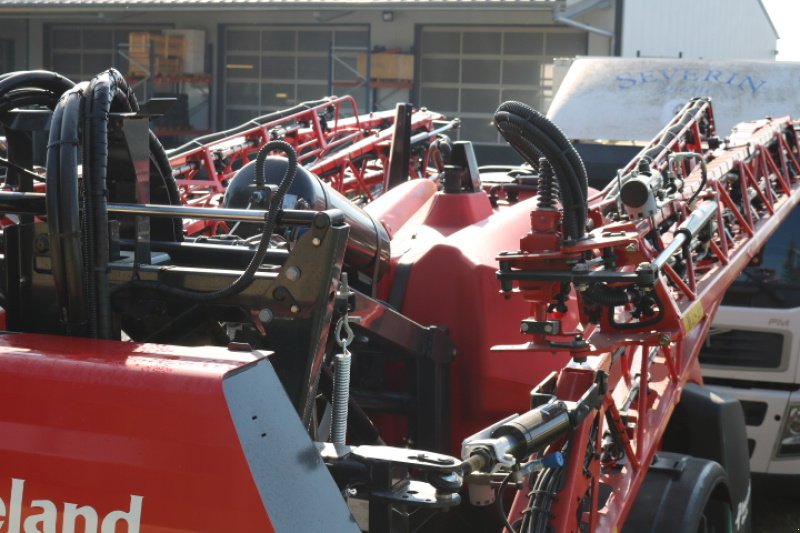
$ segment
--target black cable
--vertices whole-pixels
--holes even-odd
[[[278,213],[281,209],[284,197],[294,179],[297,169],[297,155],[292,146],[284,141],[275,140],[268,143],[260,150],[259,157],[264,157],[271,151],[283,151],[288,157],[288,163],[287,168],[276,192],[270,200],[270,206],[265,218],[265,225],[258,248],[245,271],[228,287],[218,290],[209,292],[188,290],[167,285],[163,283],[139,280],[133,280],[114,289],[121,290],[132,288],[150,289],[178,297],[196,301],[210,301],[235,295],[246,289],[252,282],[267,253],[271,236],[277,222]]]
[[[634,303],[640,300],[642,295],[635,287],[631,286],[611,287],[601,283],[592,284],[584,293],[584,297],[593,302],[612,307],[625,305],[629,303]]]
[[[0,165],[14,170],[18,172],[26,175],[32,179],[36,181],[44,181],[45,178],[34,172],[5,158],[0,157]]]
[[[701,163],[701,181],[697,189],[693,194],[687,203],[687,205],[691,206],[702,191],[704,190],[707,183],[707,170],[703,163]]]
[[[169,205],[181,205],[182,203],[179,188],[176,180],[173,174],[171,165],[161,142],[152,130],[149,130],[149,141],[151,165],[151,176],[154,170],[156,176],[159,177],[166,193],[166,200]],[[171,232],[173,236],[173,241],[178,242],[183,241],[183,221],[181,217],[167,219],[167,222],[171,221]],[[157,191],[152,190],[153,182],[151,177],[151,194]],[[155,233],[156,228],[151,228],[151,232]]]
[[[499,487],[495,503],[496,504],[496,508],[507,530],[511,533],[517,533],[516,529],[512,525],[508,519],[505,509],[503,494],[513,473],[514,472],[509,472],[502,481]]]
[[[26,88],[15,89],[7,92],[0,95],[0,113],[5,113],[14,109],[35,106],[42,106],[52,110],[58,101],[60,95],[44,89],[38,88],[24,87]]]
[[[60,104],[57,104],[51,117],[46,158],[46,181],[47,185],[45,190],[46,202],[46,212],[48,216],[48,228],[51,236],[50,243],[53,276],[56,295],[59,306],[63,309],[66,303],[66,286],[60,235],[60,228],[58,224],[61,210],[60,197],[60,160],[59,143],[61,136],[61,126],[63,113]]]
[[[40,106],[55,109],[61,95],[75,85],[72,81],[53,72],[43,71],[21,71],[8,73],[0,77],[0,114],[16,108],[35,106]],[[15,189],[19,184],[10,180],[5,184]],[[9,162],[14,163],[14,154],[12,150],[9,154]],[[9,133],[9,144],[11,144],[11,134]],[[15,172],[20,172],[16,167]]]

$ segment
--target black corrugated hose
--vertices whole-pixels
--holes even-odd
[[[650,148],[641,155],[639,159],[648,159],[652,162],[657,155],[670,146],[677,137],[678,133],[688,124],[692,121],[698,109],[709,101],[705,98],[695,98],[689,108],[687,108],[674,125],[667,130],[659,139],[656,145]]]
[[[65,92],[54,109],[50,130],[47,157],[46,203],[52,262],[52,269],[57,295],[68,335],[86,335],[88,331],[87,298],[86,291],[88,287],[85,278],[87,271],[82,252],[81,225],[79,203],[78,164],[79,130],[83,97],[87,84],[81,84]]]
[[[0,113],[19,107],[34,105],[41,105],[53,109],[62,94],[74,86],[74,82],[56,73],[42,70],[38,71],[24,71],[8,73],[0,76]]]
[[[110,305],[107,280],[108,258],[107,172],[109,163],[108,142],[108,113],[138,111],[139,107],[134,95],[119,72],[112,69],[98,75],[91,82],[78,85],[57,73],[46,71],[22,71],[0,75],[0,113],[23,107],[46,107],[53,110],[47,152],[46,202],[52,254],[54,283],[68,334],[107,337],[111,336]],[[151,180],[151,184],[169,204],[180,204],[179,191],[165,152],[157,138],[149,132],[151,174],[160,177],[161,181]],[[171,225],[173,240],[182,240],[182,220],[173,218]],[[78,173],[78,162],[83,163],[87,179],[81,191]]]
[[[122,74],[112,69],[96,75],[89,84],[85,105],[84,150],[84,171],[88,178],[84,184],[86,192],[83,200],[86,206],[86,215],[84,248],[88,257],[90,280],[88,284],[90,323],[89,336],[111,339],[112,332],[110,295],[108,284],[109,237],[108,228],[108,196],[107,177],[109,153],[108,148],[108,132],[109,112],[131,112],[139,107]]]
[[[520,102],[510,101],[500,105],[494,116],[495,125],[509,144],[532,166],[538,165],[540,157],[544,157],[550,162],[559,183],[559,191],[563,212],[563,223],[566,240],[578,240],[584,237],[587,215],[588,178],[582,161],[574,147],[559,128],[541,113]]]

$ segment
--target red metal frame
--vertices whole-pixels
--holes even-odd
[[[269,120],[252,120],[252,127],[244,126],[233,130],[231,134],[170,156],[170,161],[184,204],[196,206],[217,206],[228,182],[239,168],[250,162],[261,148],[270,140],[279,139],[289,142],[297,151],[299,163],[329,183],[338,191],[351,196],[365,196],[368,202],[381,192],[386,178],[390,145],[394,134],[395,111],[388,111],[358,115],[356,104],[352,97],[332,97],[298,111]],[[435,137],[435,122],[444,120],[445,116],[426,110],[417,110],[412,114],[411,135],[430,131],[431,138],[412,151],[415,159],[410,166],[411,177],[427,177],[440,170],[435,167],[436,158],[430,157],[430,143]],[[188,234],[213,233],[218,230],[218,224],[213,222],[191,222],[187,227]]]
[[[575,403],[606,375],[608,386],[599,406],[591,410],[570,436],[563,485],[552,510],[551,522],[557,532],[578,531],[581,521],[592,531],[616,531],[622,528],[686,382],[701,382],[698,354],[725,291],[800,200],[800,168],[795,124],[787,117],[741,124],[726,147],[711,152],[703,132],[713,132],[713,113],[707,104],[649,166],[666,172],[669,153],[691,151],[702,155],[707,164],[707,180],[703,182],[700,164],[677,166],[686,178],[684,192],[663,203],[659,213],[650,218],[620,221],[612,186],[593,198],[589,214],[596,228],[587,239],[572,245],[553,246],[554,239],[547,238],[548,228],[539,228],[521,242],[522,253],[503,256],[513,270],[562,272],[570,270],[577,258],[601,258],[603,249],[615,253],[615,271],[633,273],[641,263],[653,263],[666,246],[679,236],[681,224],[695,211],[719,205],[710,218],[715,225],[704,255],[683,257],[682,271],[665,264],[651,292],[661,303],[658,323],[636,318],[630,306],[618,306],[602,314],[597,325],[591,323],[581,291],[577,291],[582,327],[560,336],[534,335],[531,343],[500,348],[508,353],[570,351],[575,361],[559,372],[554,393],[558,399]],[[560,288],[556,282],[518,281],[515,291],[532,304],[534,318],[539,321],[556,318],[546,308]],[[614,460],[601,459],[601,437],[606,429],[618,434],[619,453]],[[511,522],[521,517],[529,503],[527,494],[519,492],[511,510]],[[558,234],[560,220],[532,212],[532,226],[540,219],[550,222],[549,234]],[[600,509],[597,505],[600,483],[611,489],[611,495]],[[578,339],[586,342],[567,349],[564,343]],[[551,450],[561,449],[567,441],[553,443]],[[648,147],[656,146],[669,126]],[[734,199],[751,198],[741,205]],[[636,159],[624,172],[635,169]],[[586,497],[593,503],[583,507]],[[552,341],[561,341],[556,350]]]

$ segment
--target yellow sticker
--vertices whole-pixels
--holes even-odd
[[[698,301],[691,305],[683,316],[682,320],[685,330],[687,333],[693,329],[705,316],[705,311],[702,305],[702,301]]]

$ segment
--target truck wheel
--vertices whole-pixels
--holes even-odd
[[[728,477],[724,469],[716,462],[671,452],[658,452],[640,489],[622,533],[637,533],[641,532],[660,533],[688,532],[707,533],[727,533],[735,531],[728,487]]]
[[[733,520],[731,507],[727,501],[717,499],[712,497],[707,503],[700,518],[700,522],[697,527],[697,533],[724,533],[733,532]]]

